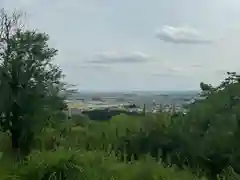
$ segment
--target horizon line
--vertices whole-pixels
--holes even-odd
[[[86,93],[86,92],[89,93],[129,93],[144,92],[200,92],[201,90],[194,89],[178,90],[82,90],[78,89],[78,92],[81,93],[81,92]]]

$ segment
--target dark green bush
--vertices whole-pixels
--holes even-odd
[[[109,180],[113,179],[120,180],[153,180],[157,179],[172,180],[180,180],[182,179],[187,180],[191,180],[196,178],[190,172],[186,170],[180,172],[172,168],[165,168],[151,159],[147,159],[137,162],[132,162],[131,164],[119,163],[113,155],[107,155],[101,152],[92,152],[76,151],[58,150],[54,152],[36,152],[29,156],[27,161],[24,162],[17,167],[16,167],[14,172],[11,176],[17,177],[18,180],[47,180],[51,179],[64,180],[97,180]]]
[[[72,115],[71,120],[75,126],[80,126],[84,127],[90,124],[88,123],[91,123],[91,120],[87,117],[89,116],[81,115]]]
[[[113,109],[94,109],[96,110],[92,110],[84,111],[83,114],[87,115],[91,120],[102,121],[104,121],[109,120],[115,116],[122,114],[124,114],[134,116],[142,116],[143,114],[136,112],[128,112],[127,110]]]

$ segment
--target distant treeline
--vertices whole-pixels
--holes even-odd
[[[101,120],[99,121],[105,120],[109,120],[114,116],[116,116],[122,114],[130,115],[135,116],[141,116],[145,115],[143,113],[135,112],[130,112],[125,110],[113,109],[115,110],[107,109],[95,109],[97,110],[83,111],[83,114],[88,116],[91,120]]]

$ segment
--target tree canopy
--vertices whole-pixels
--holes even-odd
[[[10,16],[3,10],[1,14],[0,21],[1,38],[0,39],[0,88],[1,99],[0,106],[0,123],[2,130],[11,132],[12,138],[12,144],[15,149],[21,148],[20,149],[29,147],[29,144],[33,137],[34,131],[41,126],[51,113],[59,109],[63,106],[63,99],[58,95],[63,89],[65,85],[61,82],[63,75],[61,69],[52,63],[53,58],[57,55],[57,50],[48,46],[49,38],[47,34],[35,31],[25,30],[20,26],[18,24],[21,17],[16,14]]]

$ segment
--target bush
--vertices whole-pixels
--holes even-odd
[[[103,150],[106,152],[114,151],[121,160],[126,161],[137,160],[148,153],[159,161],[159,157],[165,165],[170,165],[174,164],[183,169],[186,166],[191,167],[193,172],[208,174],[210,178],[214,177],[230,164],[237,170],[239,153],[238,148],[240,146],[234,145],[237,139],[231,132],[236,131],[237,124],[234,118],[232,119],[228,118],[228,123],[226,122],[225,117],[218,117],[209,121],[210,125],[206,130],[204,126],[206,116],[202,114],[189,114],[186,116],[180,116],[173,118],[165,113],[160,113],[156,115],[148,115],[145,117],[136,117],[124,115],[115,116],[111,121],[99,122],[93,122],[88,126],[83,128],[82,126],[72,128],[72,130],[63,141],[64,142],[63,146],[68,148],[72,147],[89,150]],[[233,151],[233,147],[237,148]]]
[[[107,155],[99,151],[100,152],[88,151],[90,152],[78,151],[57,150],[56,152],[36,152],[32,154],[28,157],[28,160],[16,167],[15,172],[11,175],[17,177],[18,180],[47,180],[51,179],[68,180],[97,180],[108,180],[112,179],[121,180],[153,180],[157,179],[172,180],[190,180],[195,179],[193,175],[188,171],[186,170],[180,172],[172,168],[165,168],[150,159],[147,159],[143,161],[135,162],[128,164],[118,162],[113,155]]]
[[[11,151],[11,140],[10,136],[6,133],[4,133],[0,131],[0,152],[7,152]]]
[[[74,125],[76,126],[80,126],[84,127],[89,125],[91,121],[88,117],[89,116],[81,115],[72,115],[72,118],[71,118]]]

